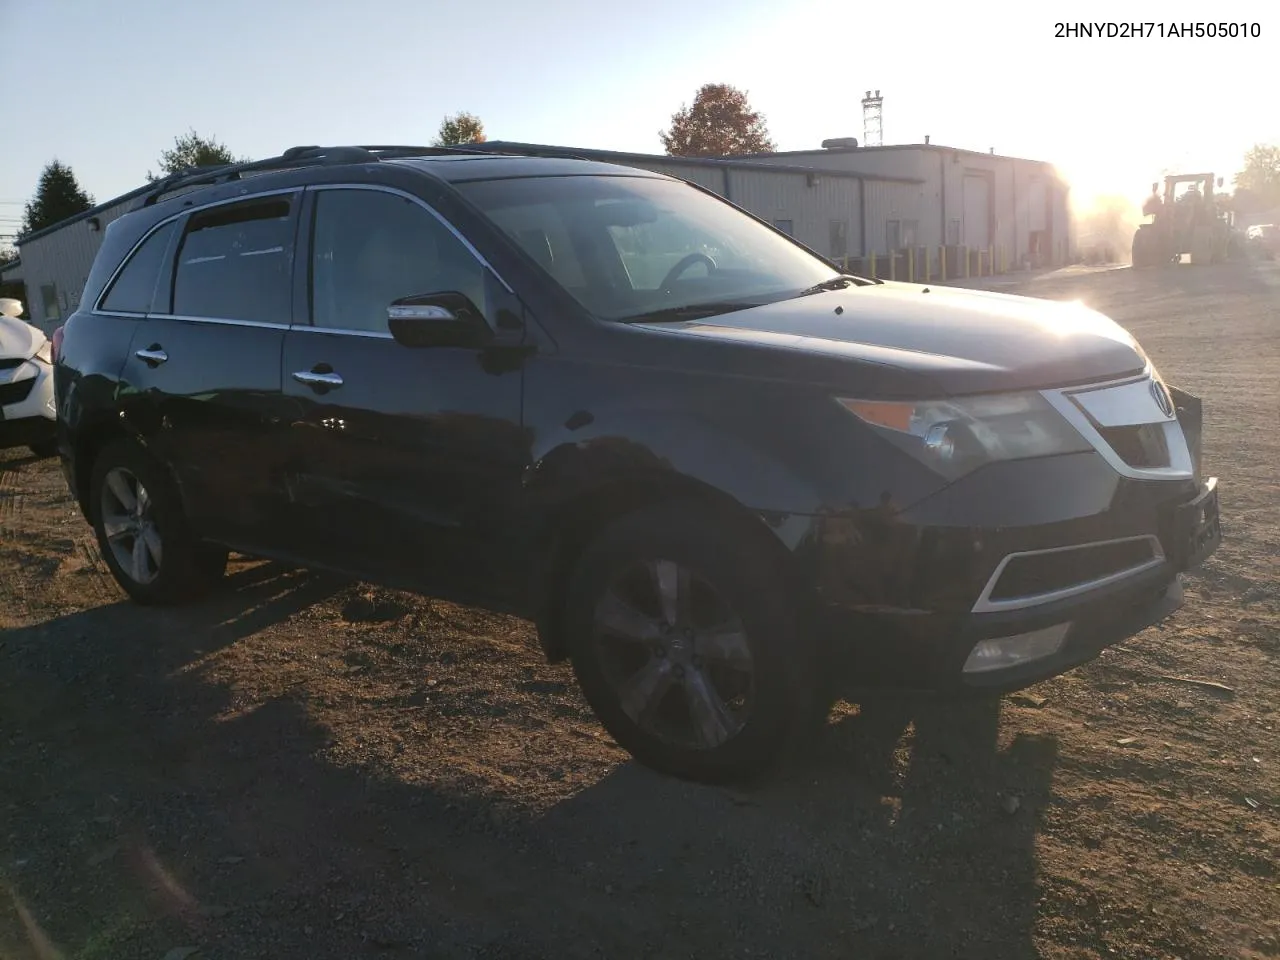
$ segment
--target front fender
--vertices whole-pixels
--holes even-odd
[[[585,416],[540,439],[525,487],[535,502],[554,492],[552,499],[575,498],[594,488],[621,482],[681,482],[694,484],[730,498],[753,513],[768,515],[810,515],[819,512],[819,493],[796,464],[787,463],[781,451],[771,451],[706,420],[677,411],[632,410]]]

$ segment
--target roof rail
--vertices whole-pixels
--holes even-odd
[[[483,148],[469,145],[451,146],[410,146],[406,145],[348,146],[335,146],[302,145],[289,148],[278,157],[233,164],[188,168],[156,181],[152,189],[143,196],[138,206],[154,205],[164,195],[185,187],[211,185],[241,178],[242,174],[283,170],[315,165],[376,162],[385,158],[456,154],[475,154],[484,152]]]

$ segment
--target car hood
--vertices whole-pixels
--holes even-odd
[[[942,286],[887,282],[806,296],[680,324],[638,324],[686,336],[747,343],[895,367],[930,380],[945,393],[965,393],[1059,386],[1139,373],[1147,366],[1147,357],[1134,338],[1114,321],[1078,302],[1062,302]]]
[[[33,356],[46,342],[46,335],[36,327],[17,318],[0,316],[0,360],[9,360],[13,359],[26,360]]]

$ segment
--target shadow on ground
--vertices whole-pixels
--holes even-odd
[[[330,734],[310,718],[307,687],[252,709],[239,703],[234,690],[203,677],[201,659],[335,594],[342,582],[266,564],[240,572],[227,591],[195,608],[153,611],[119,602],[5,634],[0,644],[0,958],[159,958],[176,946],[199,946],[199,958],[502,957],[1029,957],[1037,897],[1033,841],[1057,753],[1054,741],[1021,738],[1001,750],[997,735],[999,704],[886,701],[836,719],[812,751],[765,784],[741,791],[700,787],[661,778],[628,762],[549,809],[524,809],[485,794],[389,780],[326,760]]]

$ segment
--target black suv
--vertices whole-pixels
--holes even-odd
[[[221,576],[230,549],[518,613],[534,620],[549,658],[570,658],[586,696],[613,737],[646,764],[690,778],[718,779],[759,769],[817,714],[834,676],[854,684],[997,693],[1060,673],[1166,616],[1183,600],[1178,573],[1200,562],[1220,541],[1215,479],[1200,478],[1200,402],[1165,385],[1141,348],[1120,326],[1081,305],[855,278],[762,221],[699,187],[645,171],[574,159],[419,148],[297,148],[276,159],[171,177],[108,228],[80,304],[57,337],[56,398],[64,472],[120,585],[142,604],[192,599]]]

